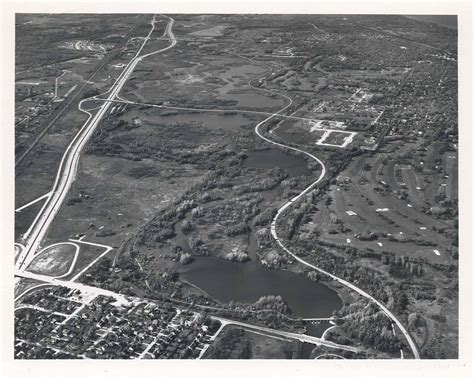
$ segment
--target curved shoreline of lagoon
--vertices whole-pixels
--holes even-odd
[[[194,256],[194,262],[179,269],[180,277],[197,286],[221,303],[227,303],[231,301],[246,303],[253,303],[263,296],[272,295],[280,295],[297,317],[331,317],[334,310],[340,309],[342,301],[336,291],[319,282],[315,282],[304,276],[287,270],[265,268],[254,260],[243,263],[230,262],[219,258],[208,256]]]

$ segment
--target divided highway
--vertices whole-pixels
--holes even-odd
[[[94,115],[82,108],[82,103],[90,99],[83,99],[79,104],[79,109],[89,114],[88,119],[67,148],[61,160],[57,175],[51,191],[51,195],[45,203],[33,223],[31,227],[23,237],[25,246],[22,250],[15,264],[16,269],[21,271],[25,269],[34,257],[36,252],[45,236],[50,225],[59,211],[66,196],[75,178],[77,167],[81,152],[87,142],[94,132],[97,126],[112,104],[112,102],[119,93],[136,66],[143,58],[172,48],[177,42],[172,32],[172,28],[174,20],[168,16],[169,21],[165,32],[170,40],[171,44],[160,50],[144,55],[139,56],[155,29],[156,15],[151,22],[152,27],[142,44],[134,56],[124,69],[110,89],[103,95],[107,95],[107,99],[93,98],[99,100],[104,100],[103,104]]]
[[[124,42],[121,43],[118,48],[115,48],[105,55],[93,71],[73,93],[62,102],[56,115],[49,121],[47,123],[26,149],[15,156],[15,167],[19,166],[23,160],[27,157],[37,144],[63,114],[69,107],[87,87],[93,81],[96,76],[111,60],[115,58],[117,51],[120,50],[125,46],[121,45],[126,42],[139,25],[138,23],[130,30],[124,38]]]
[[[109,90],[104,95],[108,95],[105,99],[93,97],[97,100],[104,100],[103,104],[98,109],[95,115],[82,108],[82,103],[90,99],[85,99],[80,102],[79,108],[90,115],[87,120],[68,147],[62,158],[55,181],[51,190],[51,194],[34,221],[30,229],[24,236],[24,245],[15,264],[18,275],[22,276],[26,275],[25,270],[33,258],[44,238],[50,225],[59,211],[66,196],[75,178],[80,155],[85,145],[94,132],[97,126],[117,97],[125,83],[139,62],[148,56],[171,49],[177,42],[172,32],[174,20],[170,17],[165,33],[171,41],[170,45],[162,49],[140,56],[141,52],[155,29],[156,15],[151,22],[152,27],[139,49]],[[388,310],[386,306],[358,287],[336,276],[305,261],[289,250],[279,239],[276,229],[277,222],[281,214],[288,208],[312,190],[326,176],[326,169],[324,163],[317,157],[303,150],[272,141],[263,135],[259,129],[265,123],[285,110],[292,105],[292,99],[282,94],[291,102],[279,111],[271,115],[256,125],[255,132],[260,138],[274,145],[307,155],[321,166],[322,170],[318,178],[298,195],[283,205],[277,212],[271,224],[271,232],[274,239],[283,250],[299,262],[327,276],[353,290],[377,305],[399,328],[407,340],[415,358],[420,358],[416,345],[407,331],[399,320]],[[106,295],[112,296],[109,290]],[[34,274],[28,273],[30,278]]]

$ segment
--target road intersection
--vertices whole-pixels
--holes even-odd
[[[156,15],[151,22],[151,29],[137,52],[124,69],[110,89],[101,96],[108,96],[104,98],[97,96],[82,100],[79,104],[79,109],[88,114],[88,118],[67,149],[61,161],[56,179],[47,199],[29,231],[24,235],[24,246],[20,250],[15,266],[17,276],[34,279],[55,285],[65,285],[72,289],[78,289],[82,291],[92,291],[97,294],[113,297],[120,302],[128,301],[124,296],[110,291],[71,281],[62,281],[57,279],[24,271],[34,258],[52,222],[59,211],[70,188],[75,179],[79,158],[83,148],[94,132],[97,126],[112,105],[116,101],[121,90],[135,68],[144,58],[171,49],[177,42],[172,31],[174,20],[170,17],[165,32],[171,42],[167,47],[144,55],[139,55],[150,38],[155,28]],[[375,304],[396,324],[406,339],[416,360],[420,358],[416,345],[407,331],[395,315],[388,310],[386,306],[361,289],[351,283],[315,266],[300,258],[283,244],[277,233],[276,225],[279,218],[284,211],[313,190],[326,174],[326,168],[324,164],[318,157],[303,150],[276,142],[268,138],[260,131],[260,127],[272,119],[279,116],[293,104],[292,98],[279,94],[289,100],[289,104],[266,118],[255,126],[255,133],[262,139],[281,148],[292,150],[305,155],[318,162],[322,169],[317,179],[296,196],[279,208],[271,224],[271,234],[280,247],[297,261],[325,275],[351,289]],[[297,338],[304,342],[321,343],[338,349],[341,345],[313,337],[274,330],[256,326],[251,326],[252,328],[292,338]],[[81,107],[83,103],[91,99],[104,101],[95,114]],[[224,320],[228,323],[249,327],[248,324],[228,320]],[[359,352],[354,348],[349,348],[350,351]],[[267,92],[271,91],[260,89]]]
[[[174,20],[170,18],[165,32],[168,36],[171,42],[167,47],[144,55],[139,55],[150,38],[155,28],[156,14],[151,22],[151,29],[133,58],[129,62],[110,89],[103,95],[108,95],[106,99],[99,99],[94,95],[94,99],[101,100],[105,100],[98,110],[95,115],[82,107],[83,102],[90,100],[92,98],[84,99],[79,103],[79,109],[88,114],[88,119],[67,148],[61,160],[56,178],[49,196],[37,216],[28,232],[24,236],[24,248],[21,250],[15,265],[17,270],[23,270],[27,267],[34,257],[46,234],[50,225],[59,211],[70,188],[75,179],[80,154],[87,142],[94,132],[97,126],[112,105],[112,101],[117,97],[127,80],[137,65],[145,58],[151,55],[165,51],[173,47],[177,42],[172,32],[172,28]]]
[[[304,189],[301,193],[290,200],[279,208],[271,223],[271,234],[279,246],[288,254],[293,258],[304,265],[313,269],[323,274],[340,283],[361,295],[377,305],[398,327],[406,339],[411,349],[415,359],[420,359],[418,348],[410,335],[403,325],[391,311],[386,306],[363,290],[351,283],[328,272],[302,259],[286,247],[278,236],[276,229],[276,225],[279,218],[285,210],[291,206],[315,188],[315,186],[326,176],[326,168],[323,162],[314,155],[303,150],[276,142],[264,136],[260,130],[261,126],[275,116],[270,116],[256,125],[255,132],[260,138],[270,143],[279,147],[295,151],[304,154],[317,162],[322,168],[321,172],[317,179]],[[276,116],[291,105],[291,103],[274,114]]]

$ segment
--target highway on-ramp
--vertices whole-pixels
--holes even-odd
[[[67,148],[61,160],[57,175],[51,191],[51,195],[45,203],[27,233],[23,236],[24,247],[21,251],[15,265],[17,270],[23,270],[29,265],[45,236],[50,225],[59,211],[68,192],[75,178],[80,155],[85,145],[94,132],[97,126],[112,104],[112,100],[114,100],[137,65],[142,59],[156,53],[162,52],[171,48],[175,45],[177,41],[172,32],[172,28],[174,20],[168,16],[169,21],[165,32],[172,43],[164,48],[145,55],[139,55],[155,30],[156,15],[151,22],[151,29],[133,58],[129,62],[112,86],[104,95],[107,95],[103,103],[94,115],[82,108],[82,103],[90,99],[81,100],[78,108],[87,113],[89,117]]]
[[[165,33],[171,41],[170,45],[164,48],[142,56],[140,54],[155,28],[156,15],[151,22],[152,27],[139,49],[112,86],[110,90],[105,93],[107,97],[99,108],[95,115],[81,108],[82,103],[88,99],[82,100],[78,107],[89,115],[87,120],[68,147],[61,161],[55,181],[50,196],[46,201],[30,229],[24,237],[24,245],[16,262],[16,270],[22,273],[34,257],[37,250],[44,238],[50,225],[59,211],[66,196],[75,178],[80,154],[85,145],[94,132],[97,126],[110,107],[136,66],[142,59],[154,54],[170,49],[175,45],[177,41],[172,32],[174,20],[170,17]],[[398,327],[407,340],[415,358],[420,358],[416,345],[407,331],[395,315],[388,310],[386,306],[361,289],[351,283],[313,265],[300,258],[286,247],[279,238],[276,229],[277,220],[284,211],[308,193],[324,178],[326,171],[324,163],[317,157],[303,150],[273,141],[263,135],[259,129],[265,123],[285,110],[292,105],[292,100],[288,96],[282,95],[289,100],[289,104],[256,125],[255,132],[260,138],[274,145],[304,154],[319,163],[322,169],[321,173],[317,179],[307,187],[298,195],[287,202],[278,210],[271,224],[271,234],[280,247],[297,261],[313,269],[326,275],[353,290],[377,305]]]

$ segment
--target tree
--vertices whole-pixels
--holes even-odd
[[[394,310],[401,313],[405,311],[408,305],[409,301],[409,300],[405,292],[401,291],[397,291],[396,293],[395,291],[394,302]]]
[[[184,254],[181,254],[179,261],[182,265],[185,265],[191,262],[192,262],[193,258],[192,258],[191,254],[187,253],[182,253]]]
[[[96,269],[98,274],[97,276],[97,280],[102,281],[106,280],[108,277],[109,271],[111,270],[112,266],[112,262],[110,258],[106,257],[103,257],[99,262]]]
[[[181,228],[183,232],[187,232],[192,230],[193,228],[193,222],[192,224],[191,220],[185,220],[182,222],[182,226]]]
[[[417,314],[415,313],[410,313],[408,317],[408,324],[409,328],[415,328],[419,322],[419,318]]]
[[[212,319],[209,326],[209,333],[213,334],[218,330],[221,325],[221,324],[218,320]]]

